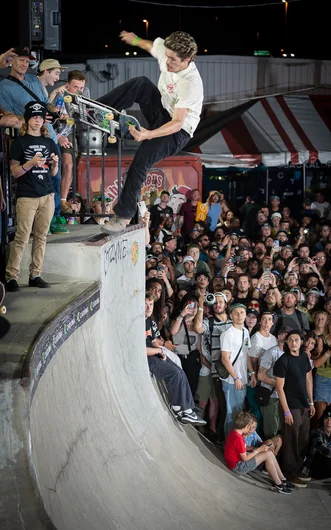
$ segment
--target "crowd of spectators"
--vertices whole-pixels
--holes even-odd
[[[151,372],[170,386],[169,399],[180,422],[187,408],[196,415],[195,420],[186,419],[183,423],[192,423],[211,440],[225,449],[225,457],[230,469],[243,474],[259,467],[272,476],[274,490],[289,494],[293,489],[306,487],[311,478],[331,478],[331,224],[329,220],[330,205],[325,199],[323,191],[317,191],[312,198],[307,197],[295,212],[275,194],[270,199],[270,204],[259,203],[250,196],[239,209],[232,209],[222,192],[211,192],[206,203],[202,204],[199,190],[192,190],[191,198],[184,203],[176,218],[169,204],[169,193],[163,190],[157,203],[151,208],[146,253],[146,321],[147,354]],[[174,395],[172,373],[183,372],[180,387],[185,389],[185,400]],[[256,431],[258,444],[245,444],[243,437]],[[154,369],[154,354],[157,358],[158,371]],[[162,376],[162,364],[167,366]]]

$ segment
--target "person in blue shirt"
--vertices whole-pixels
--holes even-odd
[[[217,191],[211,191],[208,198],[206,203],[208,207],[207,220],[209,226],[209,230],[213,233],[216,228],[217,224],[219,223],[222,210],[220,202],[220,193]]]
[[[24,113],[25,105],[33,99],[32,95],[21,85],[23,85],[33,93],[36,97],[35,99],[47,105],[49,104],[49,100],[44,90],[43,86],[36,75],[26,73],[29,67],[30,60],[34,59],[28,47],[17,47],[15,56],[11,57],[11,67],[10,76],[6,79],[0,82],[0,107],[6,112],[12,113],[18,117],[23,125],[24,121],[23,117]],[[59,170],[52,180],[55,196],[55,211],[50,228],[52,233],[68,233],[68,230],[59,223],[60,209],[60,200],[61,164],[59,164]],[[57,136],[50,122],[46,123],[51,138],[56,145],[56,154],[61,157],[59,145],[64,146],[68,144],[68,139],[63,136]]]

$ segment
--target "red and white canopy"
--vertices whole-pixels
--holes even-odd
[[[232,109],[236,116],[230,120],[230,110],[219,114],[220,129],[215,133],[215,116],[212,126],[208,126],[208,118],[201,121],[195,144],[195,136],[190,143],[190,151],[200,155],[203,163],[208,167],[252,167],[262,164],[269,167],[286,165],[290,162],[294,164],[313,163],[318,159],[321,163],[327,163],[331,161],[331,96],[277,96],[259,99],[256,103],[241,106],[243,112],[238,114],[239,107]]]

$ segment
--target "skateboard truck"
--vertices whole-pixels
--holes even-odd
[[[117,142],[117,139],[115,135],[115,129],[113,121],[114,119],[114,115],[112,112],[108,112],[105,117],[109,122],[109,130],[108,143],[113,144]]]

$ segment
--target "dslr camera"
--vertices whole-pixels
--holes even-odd
[[[213,306],[215,304],[216,300],[216,298],[214,294],[212,293],[208,293],[205,298],[204,303],[209,306]]]

